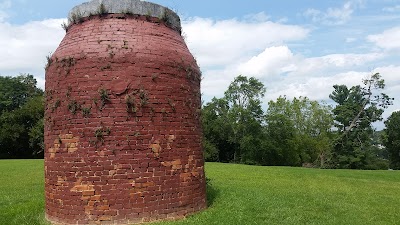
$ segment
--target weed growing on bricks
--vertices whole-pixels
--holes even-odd
[[[148,99],[148,94],[144,89],[140,89],[139,91],[140,105],[142,107],[146,106],[148,103],[149,97]]]
[[[130,16],[134,14],[133,13],[130,9],[126,9],[122,11],[123,14],[130,15]]]
[[[161,14],[159,18],[162,22],[169,27],[173,24],[171,23],[169,18],[170,16],[169,17],[169,12],[166,10],[164,10],[162,14]]]
[[[53,112],[59,107],[60,107],[61,103],[61,102],[58,98],[53,104],[51,108],[52,113]]]
[[[72,67],[76,64],[76,60],[72,57],[68,56],[70,57],[66,57],[60,60],[60,66],[65,69],[66,75],[69,75],[71,70],[71,66]]]
[[[83,117],[87,118],[87,116],[88,118],[91,112],[91,107],[82,107],[82,113]]]
[[[46,58],[47,62],[45,66],[45,70],[46,70],[50,67],[53,62],[53,61],[52,57],[51,59],[52,53],[48,53],[50,54],[46,56]]]
[[[175,108],[176,104],[173,102],[174,101],[170,99],[170,98],[166,99],[168,100],[168,104],[169,104],[173,112],[176,112],[176,106]]]
[[[128,113],[136,113],[137,111],[137,109],[135,105],[135,99],[133,95],[131,94],[129,94],[125,96],[126,109]]]
[[[108,64],[101,67],[100,68],[101,71],[108,70],[106,69],[111,69],[111,65],[109,62]]]
[[[71,97],[72,87],[70,86],[67,87],[66,97],[69,98]]]
[[[100,16],[104,16],[109,14],[107,13],[109,13],[104,4],[100,4],[99,9],[98,7],[97,14]]]
[[[65,22],[64,21],[61,25],[61,26],[63,29],[64,30],[66,31],[64,32],[68,32],[69,28],[69,25]]]
[[[112,50],[109,52],[109,54],[110,58],[114,58],[115,54]]]
[[[98,91],[100,96],[101,106],[100,110],[101,108],[102,110],[105,106],[107,102],[108,103],[110,100],[110,98],[107,90],[102,88],[103,89],[101,89]]]
[[[75,100],[70,100],[68,104],[68,109],[71,113],[75,115],[78,110],[80,110],[80,106],[81,107],[77,101]]]
[[[103,126],[95,130],[94,134],[97,141],[101,141],[102,145],[104,142],[104,136],[110,135],[111,131],[112,130],[108,127],[103,127]]]
[[[69,23],[72,24],[79,24],[84,22],[84,16],[82,12],[78,10],[73,13],[72,13],[70,18],[69,19]]]

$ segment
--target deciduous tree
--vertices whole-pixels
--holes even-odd
[[[219,99],[215,98],[203,107],[203,124],[206,142],[205,148],[211,150],[213,146],[217,148],[219,152],[218,157],[220,161],[249,162],[255,160],[258,151],[261,151],[261,147],[256,144],[261,142],[262,130],[263,111],[261,105],[261,99],[264,95],[265,91],[264,85],[255,78],[249,78],[239,75],[229,86],[223,97]]]
[[[363,169],[367,165],[371,147],[371,139],[373,132],[372,123],[378,121],[382,120],[382,114],[387,107],[392,104],[392,98],[382,92],[385,86],[384,81],[379,73],[376,73],[363,80],[363,86],[359,85],[349,88],[344,85],[334,85],[334,90],[329,97],[338,104],[333,111],[335,118],[335,125],[338,130],[338,137],[334,144],[334,149],[333,156],[336,167],[341,168]]]
[[[275,154],[274,158],[282,158],[277,161],[281,165],[301,165],[305,163],[310,164],[317,164],[316,166],[324,167],[331,149],[330,145],[331,129],[333,125],[333,119],[330,107],[316,101],[312,101],[305,97],[295,98],[291,101],[286,99],[286,97],[280,97],[275,101],[270,101],[266,115],[266,126],[269,139],[268,140],[271,145],[272,151],[271,153]]]
[[[390,164],[390,168],[400,170],[400,111],[396,111],[398,112],[393,112],[391,115],[385,122],[386,127],[385,132],[384,144],[387,149],[389,153]]]
[[[43,156],[43,118],[44,110],[43,91],[36,87],[36,81],[32,75],[23,75],[16,77],[0,77],[0,104],[1,108],[0,113],[0,158],[35,158]]]

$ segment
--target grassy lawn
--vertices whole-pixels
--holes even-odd
[[[155,223],[156,224],[230,224],[325,224],[351,225],[384,224],[400,224],[400,171],[361,171],[339,170],[326,170],[280,167],[260,167],[230,164],[206,163],[207,177],[211,178],[211,187],[208,191],[210,208],[183,221]],[[44,224],[43,160],[16,160],[14,161],[0,161],[0,224]]]
[[[0,224],[5,225],[12,224],[25,225],[45,224],[44,213],[44,169],[43,160],[0,160]]]

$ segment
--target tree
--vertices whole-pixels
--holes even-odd
[[[390,168],[400,170],[400,111],[396,111],[398,112],[393,112],[391,115],[385,122],[386,127],[385,132],[384,144],[387,149],[389,153],[390,164]]]
[[[34,158],[43,157],[43,120],[44,110],[43,91],[36,87],[36,81],[32,75],[23,75],[16,77],[0,77],[0,103],[1,107],[0,114],[0,158]]]
[[[208,161],[217,161],[228,162],[233,159],[234,149],[234,143],[231,143],[231,136],[233,135],[228,115],[229,108],[228,103],[224,98],[219,99],[213,98],[211,102],[205,105],[202,109],[202,120],[204,137],[203,144],[204,149],[205,153],[205,159]]]
[[[316,164],[321,167],[325,166],[330,150],[331,129],[333,125],[333,119],[330,107],[316,101],[312,101],[305,97],[295,98],[291,101],[287,100],[286,97],[280,97],[275,101],[270,101],[268,109],[266,113],[266,126],[268,137],[270,155],[278,165],[283,165],[298,166],[304,164]]]
[[[203,107],[203,125],[205,137],[205,144],[206,150],[218,149],[219,160],[225,162],[255,162],[256,158],[257,152],[261,150],[259,144],[262,139],[262,131],[263,111],[261,107],[261,99],[265,93],[265,89],[262,83],[255,78],[249,78],[239,75],[229,86],[223,97],[219,99],[215,98]]]
[[[285,166],[297,166],[301,165],[301,164],[298,152],[294,149],[291,143],[295,136],[296,131],[295,131],[293,123],[290,118],[283,114],[278,113],[278,114],[267,113],[266,120],[267,124],[265,128],[266,136],[266,144],[265,155],[262,159],[262,165]]]
[[[4,77],[0,76],[0,114],[5,111],[10,111],[20,107],[27,102],[29,98],[43,94],[42,90],[36,87],[37,83],[33,75],[27,74],[22,74],[16,77],[7,77],[9,76]]]
[[[333,110],[336,129],[337,127],[338,137],[334,144],[333,158],[337,168],[342,168],[361,169],[365,168],[368,163],[368,157],[370,157],[370,152],[372,144],[371,138],[373,133],[372,123],[378,121],[382,120],[382,114],[387,107],[392,104],[392,98],[382,92],[385,86],[384,81],[379,73],[376,73],[363,80],[363,86],[358,85],[350,88],[344,85],[334,85],[334,90],[329,97],[338,104]]]
[[[254,139],[258,134],[262,132],[261,125],[263,117],[263,111],[261,105],[261,99],[264,95],[266,90],[263,84],[254,77],[248,78],[240,75],[234,79],[234,81],[229,85],[228,89],[225,93],[225,98],[229,107],[229,118],[231,122],[233,135],[232,134],[233,141],[239,141],[238,145],[235,149],[233,161],[237,162],[249,160],[251,161],[255,153],[255,149],[248,147],[252,146],[242,142],[246,139],[248,144],[249,139]],[[242,156],[247,156],[243,158]]]

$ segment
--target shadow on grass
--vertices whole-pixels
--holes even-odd
[[[219,190],[215,188],[216,187],[212,185],[212,180],[208,178],[206,178],[206,183],[207,201],[207,205],[208,207],[212,206],[215,200],[219,195]]]

